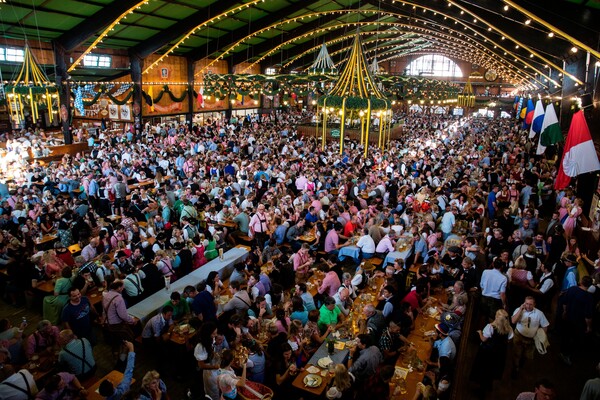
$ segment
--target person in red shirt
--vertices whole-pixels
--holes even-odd
[[[426,287],[421,285],[417,285],[415,289],[410,291],[402,300],[401,303],[408,303],[410,306],[414,316],[416,318],[418,312],[423,306],[423,299],[426,295],[427,289]]]
[[[352,214],[351,219],[351,220],[346,223],[344,227],[344,230],[343,235],[346,237],[350,237],[354,235],[354,232],[356,232],[358,228],[357,216]]]

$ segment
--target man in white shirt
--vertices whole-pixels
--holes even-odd
[[[457,209],[453,206],[452,209],[444,214],[442,218],[441,224],[441,228],[443,236],[443,240],[446,240],[451,233],[454,226],[456,222],[455,217],[456,212],[457,214]]]
[[[531,296],[527,296],[523,304],[515,310],[512,316],[511,322],[516,325],[514,341],[513,358],[513,369],[512,374],[516,377],[520,369],[523,365],[525,361],[525,357],[529,359],[533,359],[535,345],[534,338],[537,332],[541,327],[546,333],[549,323],[543,312],[535,308],[535,299]]]
[[[369,234],[369,228],[363,228],[363,236],[360,237],[356,244],[359,248],[362,254],[362,259],[369,259],[373,257],[376,249],[375,243],[373,239]]]
[[[493,269],[490,269],[483,271],[480,283],[480,287],[482,292],[482,299],[481,303],[482,311],[489,320],[493,322],[497,309],[506,308],[506,289],[508,278],[500,271],[503,264],[499,259],[495,259],[493,263]]]
[[[376,255],[384,259],[387,253],[394,251],[394,245],[395,231],[390,230],[390,232],[383,237],[376,247]]]

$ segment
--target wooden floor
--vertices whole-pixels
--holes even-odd
[[[586,380],[597,376],[595,367],[600,360],[600,337],[593,335],[589,336],[586,342],[581,345],[581,351],[572,357],[573,366],[566,366],[558,357],[560,346],[560,338],[558,333],[555,329],[554,310],[546,315],[550,323],[550,332],[548,336],[550,344],[545,355],[535,354],[533,360],[527,360],[516,380],[511,378],[512,345],[509,346],[505,369],[502,380],[494,381],[493,390],[484,397],[480,397],[477,384],[469,380],[469,375],[479,347],[479,338],[476,331],[483,328],[485,324],[481,317],[475,316],[472,325],[465,358],[459,365],[456,372],[459,382],[457,400],[470,399],[509,400],[516,399],[519,393],[526,391],[534,392],[535,382],[542,378],[546,378],[553,382],[556,388],[556,400],[578,400]]]

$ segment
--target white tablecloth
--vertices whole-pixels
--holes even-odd
[[[357,262],[359,259],[360,254],[360,250],[361,249],[356,246],[350,245],[352,246],[346,246],[339,249],[338,255],[338,259],[341,261],[345,259],[345,257],[351,257],[355,259]]]
[[[388,253],[384,261],[383,267],[384,266],[385,267],[389,264],[393,264],[397,258],[401,258],[405,260],[406,260],[406,258],[410,256],[412,252],[412,247],[407,250],[402,252],[400,252],[396,251]]]
[[[222,262],[218,257],[180,279],[170,284],[170,290],[163,289],[152,295],[128,309],[128,313],[132,316],[136,317],[143,321],[154,315],[170,298],[171,291],[178,291],[182,293],[185,287],[190,285],[195,287],[199,283],[207,278],[208,274],[212,271],[218,271],[221,279],[227,279],[231,273],[234,265],[245,260],[248,254],[247,249],[235,247],[224,253]]]

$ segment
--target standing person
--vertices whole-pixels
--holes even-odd
[[[257,211],[250,220],[249,227],[249,232],[251,233],[260,249],[264,249],[264,245],[268,238],[268,225],[269,223],[268,218],[265,212],[265,206],[262,204],[258,204]]]
[[[491,221],[495,219],[495,215],[498,209],[497,198],[497,193],[498,193],[500,189],[499,185],[494,185],[491,192],[489,193],[487,202],[488,218]]]
[[[486,325],[483,330],[477,330],[481,342],[471,373],[471,379],[480,383],[480,387],[482,398],[485,397],[485,393],[492,389],[493,380],[497,379],[501,379],[504,371],[508,343],[513,337],[513,330],[510,324],[507,312],[501,309],[496,312],[494,321]]]
[[[450,236],[455,225],[456,221],[455,216],[458,211],[456,207],[452,207],[450,211],[445,212],[442,218],[441,225],[442,233],[442,237],[444,241]]]
[[[131,326],[135,324],[135,320],[128,314],[126,305],[122,293],[124,289],[123,281],[117,280],[110,284],[109,291],[104,297],[102,302],[103,312],[106,323],[107,330],[110,334],[113,345],[113,350],[117,350],[124,339],[131,342],[135,339],[133,333]]]
[[[546,333],[549,323],[543,312],[535,307],[535,299],[531,296],[527,296],[523,304],[515,310],[510,321],[516,326],[514,333],[515,339],[513,349],[513,365],[512,376],[516,377],[524,364],[525,358],[529,359],[533,359],[535,345],[534,338],[539,328],[543,329]]]
[[[237,390],[238,387],[244,387],[246,384],[246,372],[247,365],[245,362],[242,367],[242,373],[241,377],[237,377],[231,365],[234,360],[234,353],[230,350],[225,350],[222,355],[219,369],[217,372],[217,380],[219,391],[222,395],[221,399],[228,400],[234,400],[239,398]]]
[[[216,373],[219,368],[221,360],[220,354],[215,351],[214,342],[217,335],[217,327],[215,323],[211,321],[204,323],[200,330],[200,339],[194,350],[194,356],[197,361],[199,370],[201,370],[204,387],[204,392],[213,399],[219,399],[219,390],[217,382],[217,375]]]
[[[63,309],[61,319],[67,329],[71,329],[78,338],[86,338],[93,344],[95,343],[92,326],[92,322],[97,315],[96,310],[92,307],[88,298],[81,295],[81,293],[78,288],[72,287],[69,291],[69,301]]]
[[[592,283],[592,277],[586,276],[580,279],[579,286],[569,288],[564,295],[564,299],[562,303],[561,340],[561,351],[559,355],[562,361],[568,365],[572,364],[571,357],[574,351],[577,343],[582,343],[584,335],[592,332],[592,318],[594,307],[594,299],[592,293],[587,292]]]
[[[501,260],[495,259],[493,262],[493,268],[483,271],[480,283],[482,294],[481,306],[483,315],[487,317],[490,321],[494,319],[497,310],[506,308],[507,304],[506,294],[507,278],[501,271],[503,264]]]
[[[374,346],[370,335],[366,334],[359,334],[358,337],[359,340],[357,345],[351,350],[348,358],[349,372],[354,376],[358,382],[363,382],[370,377],[375,374],[379,365],[383,362],[383,357],[379,349],[375,346]]]

